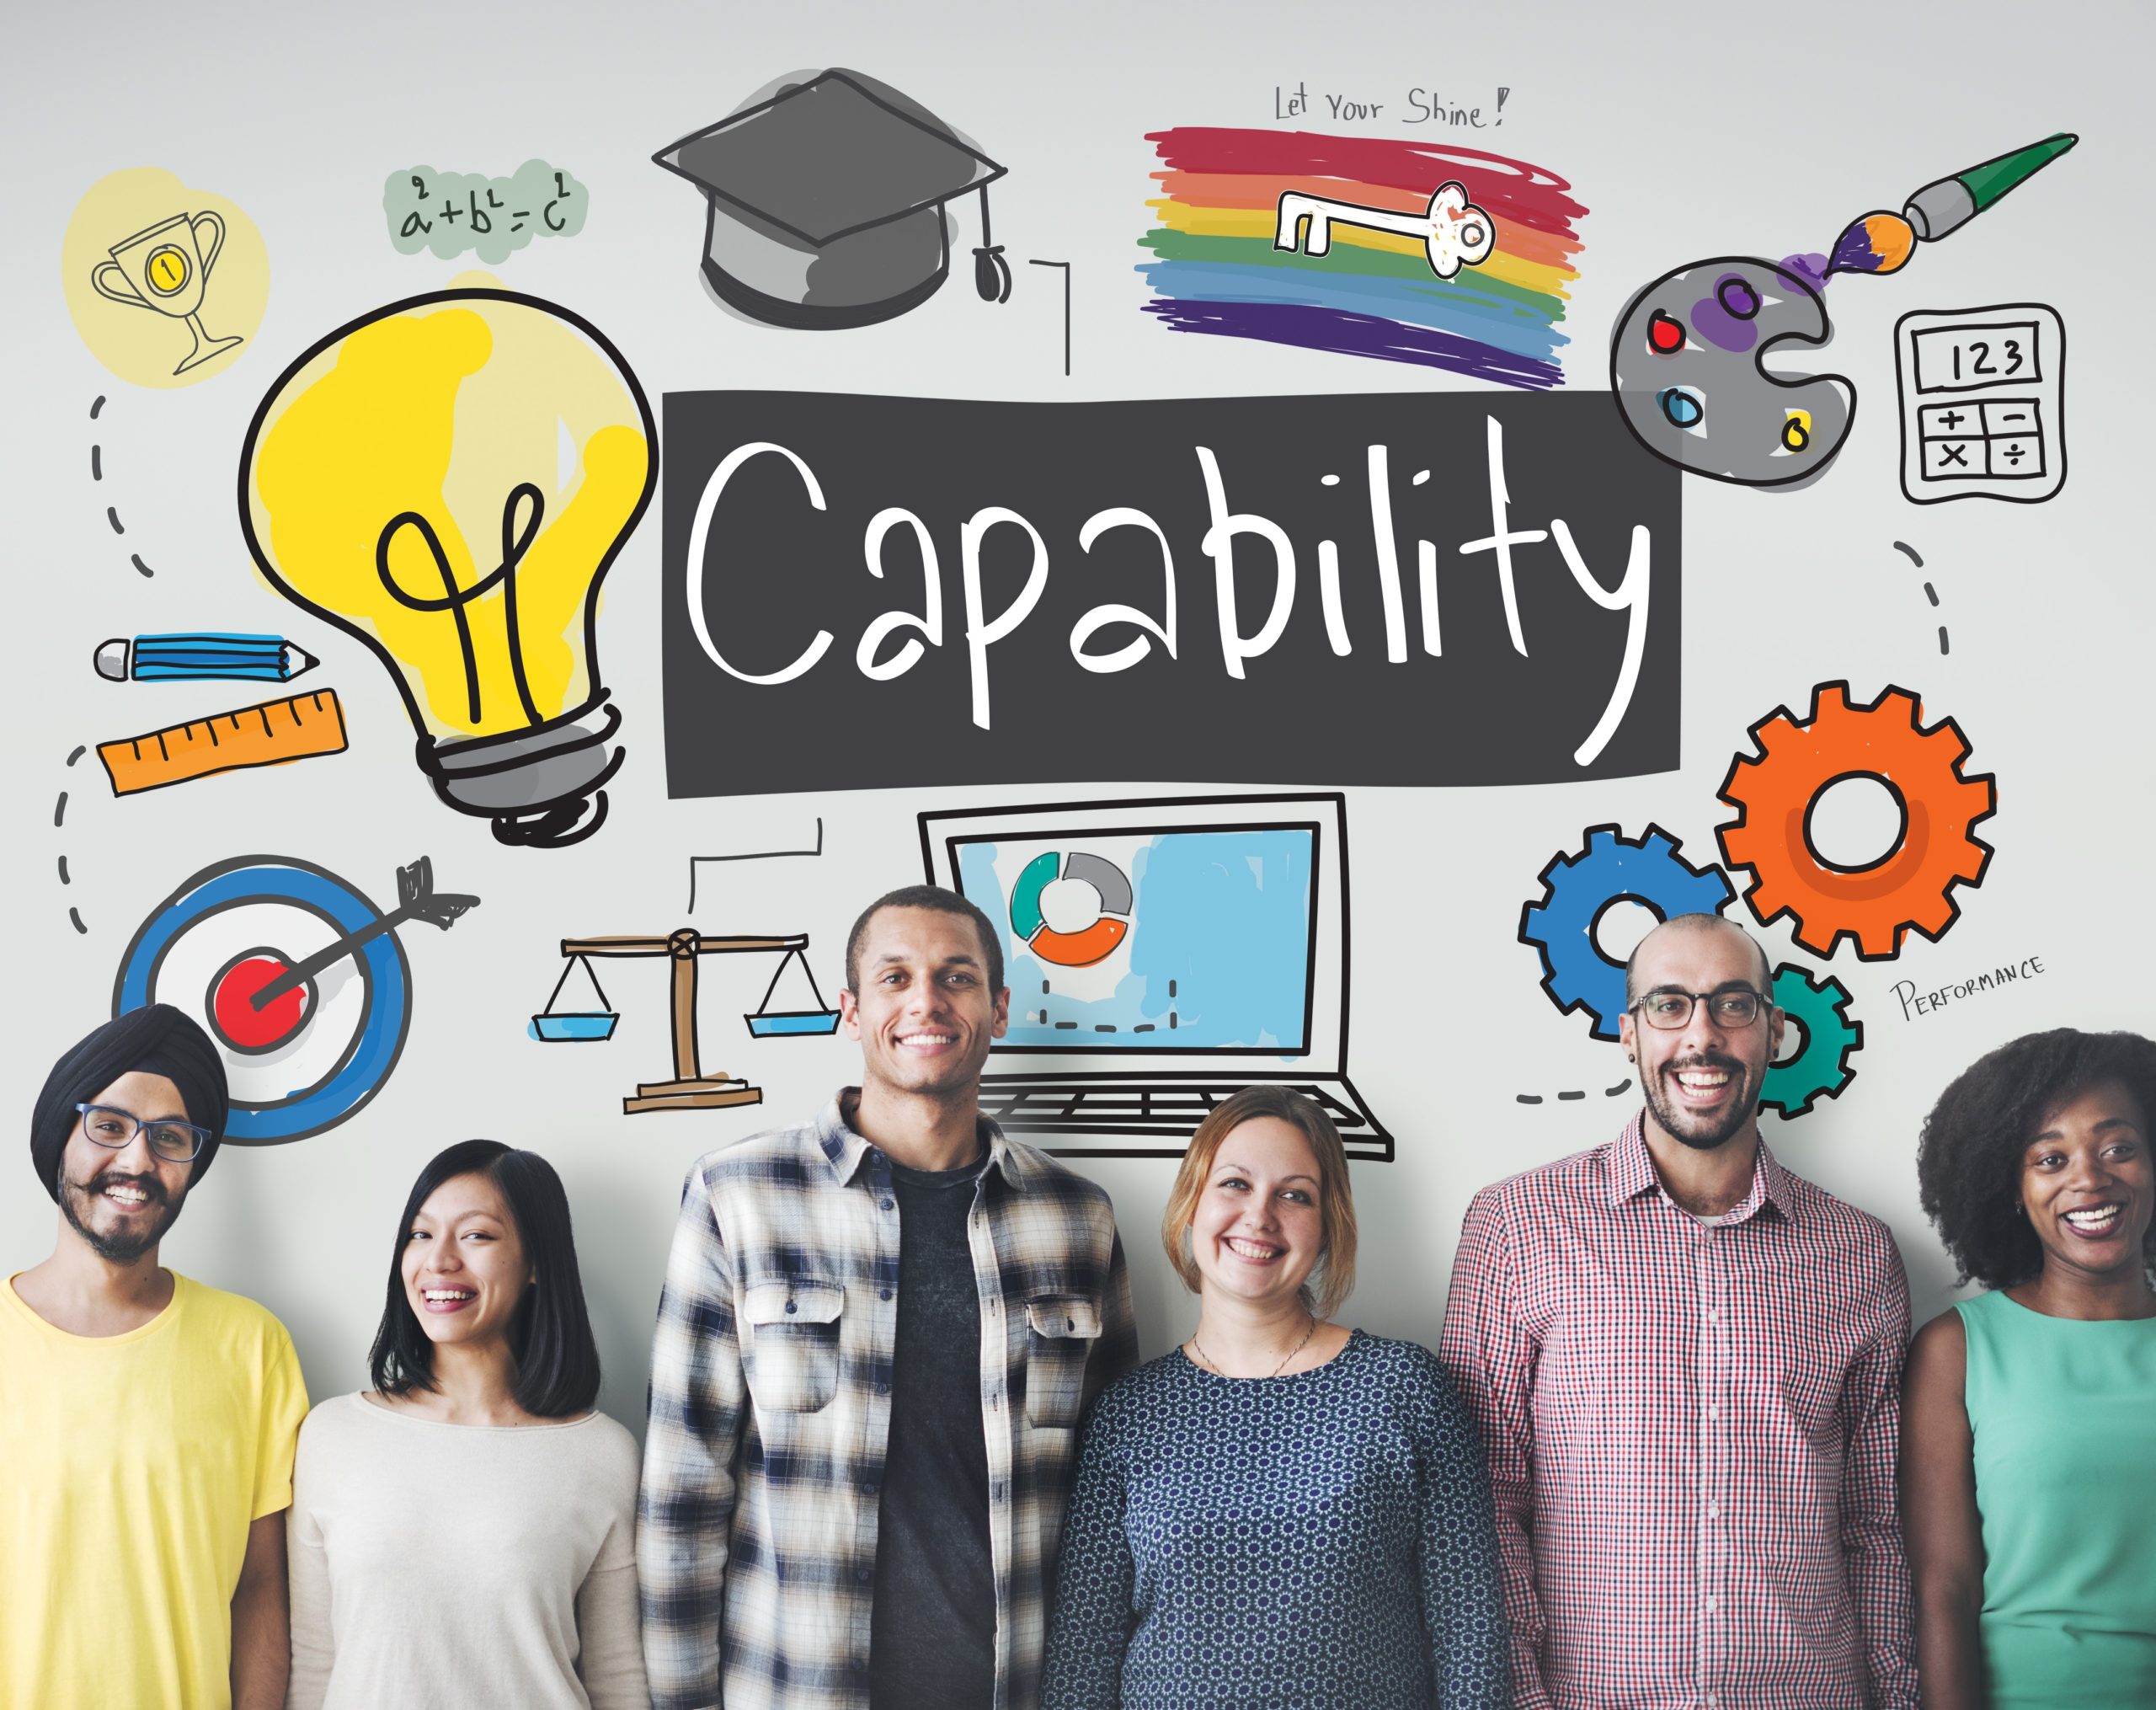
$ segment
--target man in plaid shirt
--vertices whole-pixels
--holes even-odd
[[[1740,927],[1710,915],[1669,920],[1642,940],[1629,965],[1621,1041],[1637,1064],[1646,1106],[1614,1142],[1486,1188],[1468,1210],[1445,1315],[1441,1358],[1479,1418],[1491,1470],[1520,1710],[1916,1710],[1910,1593],[1896,1509],[1898,1389],[1909,1322],[1906,1277],[1887,1227],[1780,1166],[1758,1136],[1757,1101],[1784,1029],[1764,954]]]
[[[1085,1403],[1135,1363],[1137,1344],[1124,1264],[1107,1194],[978,1114],[979,1076],[1008,1018],[1001,948],[991,922],[955,893],[923,885],[889,894],[862,915],[849,939],[841,1016],[863,1050],[862,1086],[843,1090],[815,1120],[755,1136],[702,1158],[687,1177],[655,1334],[638,1540],[648,1673],[657,1710],[1034,1710],[1053,1572]]]

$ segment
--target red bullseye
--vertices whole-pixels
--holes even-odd
[[[308,990],[302,985],[280,994],[258,1010],[252,1001],[259,991],[286,972],[288,965],[270,954],[248,955],[229,966],[214,984],[210,998],[216,1032],[242,1050],[264,1050],[282,1043],[299,1030],[305,1018]]]

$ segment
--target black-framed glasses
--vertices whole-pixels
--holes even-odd
[[[211,1136],[211,1130],[184,1121],[163,1120],[144,1122],[125,1110],[79,1102],[74,1107],[81,1115],[83,1135],[93,1143],[114,1151],[124,1150],[140,1132],[154,1156],[169,1162],[189,1162],[196,1157]]]
[[[1762,994],[1747,986],[1729,986],[1710,993],[1693,993],[1669,988],[1657,988],[1643,995],[1633,1006],[1648,1026],[1662,1030],[1679,1030],[1690,1023],[1696,1002],[1706,1002],[1710,1021],[1718,1028],[1734,1030],[1748,1027],[1757,1020],[1768,1001]]]

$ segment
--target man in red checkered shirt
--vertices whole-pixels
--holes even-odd
[[[1643,938],[1629,965],[1621,1042],[1637,1066],[1646,1105],[1614,1141],[1484,1189],[1468,1210],[1446,1311],[1441,1357],[1479,1419],[1491,1467],[1519,1710],[1916,1710],[1910,1595],[1895,1499],[1898,1392],[1909,1319],[1906,1277],[1887,1227],[1780,1166],[1758,1133],[1758,1098],[1785,1029],[1763,952],[1740,927],[1711,915],[1674,917]]]

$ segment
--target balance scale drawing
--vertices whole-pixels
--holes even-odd
[[[115,1015],[159,1002],[171,1003],[206,1027],[225,1062],[232,1096],[225,1139],[237,1145],[277,1145],[311,1136],[355,1115],[384,1086],[401,1053],[411,1019],[411,975],[397,928],[419,920],[445,931],[480,899],[436,890],[427,857],[397,870],[398,906],[386,916],[351,884],[325,868],[293,858],[251,854],[220,863],[193,874],[142,922],[123,957],[113,994]]]
[[[762,1102],[761,1088],[740,1077],[704,1071],[697,1034],[696,1002],[699,959],[707,955],[778,953],[782,957],[757,1010],[744,1016],[752,1038],[830,1035],[836,1031],[840,1013],[826,1007],[806,959],[808,936],[707,936],[686,926],[667,935],[588,937],[560,941],[565,965],[544,1010],[531,1018],[532,1037],[550,1044],[596,1043],[611,1039],[619,1020],[598,981],[591,962],[599,958],[667,959],[671,962],[671,1025],[675,1073],[670,1080],[638,1084],[635,1095],[623,1098],[624,1114],[715,1108]],[[771,999],[788,966],[798,962],[818,1006],[809,1010],[772,1010]],[[595,1011],[562,1011],[554,1007],[571,973],[581,965],[602,1007]]]

